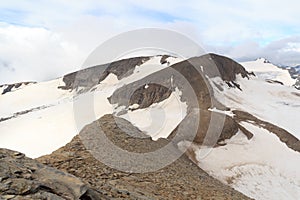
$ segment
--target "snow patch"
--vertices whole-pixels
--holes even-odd
[[[219,78],[214,78],[210,80],[214,89],[214,94],[217,99],[232,110],[240,110],[248,112],[253,115],[265,121],[267,121],[280,127],[285,129],[299,139],[300,139],[300,126],[296,123],[295,123],[300,116],[300,104],[299,97],[293,94],[298,90],[292,87],[279,85],[269,84],[263,80],[258,77],[252,77],[248,80],[238,75],[236,81],[241,87],[242,91],[238,90],[234,88],[224,87],[222,92],[211,82],[214,82],[220,85],[223,81]]]
[[[126,114],[119,116],[129,121],[134,125],[147,134],[151,136],[154,141],[160,138],[167,138],[171,133],[185,117],[187,113],[187,106],[186,102],[181,102],[180,98],[181,92],[176,88],[174,92],[171,93],[170,97],[161,102],[152,104],[151,106],[147,108],[130,111]]]
[[[210,108],[207,110],[214,112],[224,114],[232,117],[235,115],[231,112],[233,111],[228,111],[220,110],[215,107],[214,108]]]
[[[129,105],[129,110],[133,110],[138,109],[140,105],[138,104],[134,104],[130,106]]]
[[[295,84],[295,79],[292,79],[288,71],[288,70],[280,68],[276,66],[262,58],[255,61],[247,62],[243,62],[241,63],[245,68],[248,71],[254,72],[257,77],[264,80],[276,80],[282,82],[284,85],[291,86]]]

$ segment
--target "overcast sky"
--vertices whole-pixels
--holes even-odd
[[[116,1],[110,0],[89,0],[81,1],[55,0],[51,1],[12,0],[0,2],[0,84],[29,80],[42,81],[57,77],[80,68],[85,59],[98,45],[112,37],[125,31],[146,27],[165,28],[179,32],[189,37],[204,47],[207,52],[213,52],[229,56],[239,61],[253,60],[259,57],[265,57],[272,62],[279,64],[291,65],[300,64],[300,26],[299,13],[300,3],[296,0],[281,1],[277,0],[229,0],[225,1],[217,0],[187,0],[183,1],[167,0],[162,1],[154,0],[149,1],[141,0],[120,0]]]

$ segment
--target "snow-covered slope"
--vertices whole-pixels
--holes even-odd
[[[259,118],[272,123],[287,130],[300,139],[300,126],[296,122],[300,112],[300,102],[299,91],[293,87],[276,84],[271,84],[265,81],[259,77],[252,77],[248,80],[237,76],[237,81],[240,85],[242,91],[231,88],[225,87],[223,91],[221,91],[215,88],[215,96],[223,102],[227,106],[232,109],[241,110],[248,112]],[[216,78],[212,82],[224,85],[222,79]]]
[[[16,91],[10,92],[0,96],[0,132],[1,134],[0,147],[12,149],[22,152],[31,157],[38,157],[42,155],[48,154],[67,143],[86,125],[92,122],[106,114],[113,114],[115,106],[109,103],[108,99],[116,89],[125,85],[143,78],[148,75],[165,68],[168,64],[161,64],[161,56],[152,57],[152,58],[141,66],[136,66],[133,73],[129,76],[120,80],[112,73],[107,76],[104,80],[90,91],[86,93],[78,95],[73,91],[57,89],[65,84],[61,78],[52,81],[37,83]],[[179,93],[175,92],[164,102],[152,106],[152,114],[156,111],[168,113],[171,108],[175,111],[184,109],[180,103],[176,103],[173,99],[177,97]],[[168,136],[170,133],[169,125],[173,129],[181,120],[182,116],[179,115],[177,120],[170,119],[167,123],[165,129],[156,130],[156,138],[160,135]],[[74,114],[74,107],[80,105],[90,106],[94,113],[82,112]],[[170,57],[169,59],[170,65],[181,60]],[[95,105],[86,105],[85,101],[89,103],[92,98]],[[80,108],[76,108],[75,110],[80,110]],[[146,128],[141,130],[147,131]],[[168,101],[171,103],[169,107]],[[173,115],[175,119],[177,115]]]
[[[300,171],[298,166],[300,165],[300,156],[299,152],[289,148],[278,135],[271,131],[272,129],[267,130],[262,125],[250,120],[240,122],[240,124],[253,134],[253,138],[249,140],[240,132],[235,136],[223,142],[227,145],[214,148],[208,156],[203,158],[201,153],[205,147],[198,146],[194,147],[196,154],[196,158],[199,166],[213,176],[226,183],[250,197],[257,199],[279,199],[300,199]],[[256,77],[251,77],[248,80],[238,76],[236,81],[240,86],[241,90],[228,87],[219,77],[211,79],[212,85],[218,85],[222,86],[222,91],[218,87],[214,87],[215,96],[224,104],[232,110],[239,110],[247,112],[258,118],[268,122],[286,130],[293,135],[300,139],[300,126],[297,122],[300,116],[300,94],[298,90],[291,86],[293,82],[289,75],[287,70],[280,69],[263,59],[252,62],[241,63],[247,70],[255,73]],[[284,85],[274,83],[266,82],[266,79],[281,81]]]
[[[1,117],[7,117],[11,116],[15,113],[22,111],[31,110],[29,109],[37,108],[42,106],[47,107],[54,105],[61,100],[71,96],[70,92],[58,89],[58,87],[64,84],[61,78],[55,80],[33,84],[26,86],[17,90],[6,93],[0,96],[1,105]]]
[[[257,126],[250,123],[244,122],[243,126],[253,133],[254,137],[249,141],[243,134],[239,133],[231,139],[226,141],[227,145],[216,148],[206,157],[204,158],[199,157],[199,166],[206,171],[223,182],[230,185],[241,192],[252,198],[265,200],[266,199],[274,200],[289,199],[299,199],[300,195],[300,172],[299,174],[300,157],[299,152],[296,152],[290,149],[283,143],[276,136],[265,129]],[[197,156],[202,154],[200,149],[196,151]]]
[[[17,90],[19,90],[23,88],[36,83],[37,82],[19,82],[21,83],[8,84],[0,85],[0,95],[1,95],[5,94],[9,92],[13,92]]]
[[[264,80],[271,80],[278,81],[284,84],[284,85],[291,86],[294,84],[295,84],[295,79],[291,78],[291,77],[288,70],[282,69],[263,58],[260,58],[255,61],[246,62],[240,63],[249,71],[250,71],[254,72],[257,77]]]

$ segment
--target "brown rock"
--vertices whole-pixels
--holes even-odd
[[[20,153],[5,149],[0,149],[0,198],[9,199],[74,199],[91,199],[89,200],[105,198],[102,194],[94,190],[74,176],[47,166],[43,165],[36,161],[26,157]]]

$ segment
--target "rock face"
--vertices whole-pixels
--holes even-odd
[[[300,66],[294,66],[296,67],[292,67],[288,69],[289,72],[291,77],[294,79],[296,79],[296,81],[294,85],[295,88],[299,90],[300,90]]]
[[[15,199],[22,200],[43,199],[60,200],[67,199],[71,200],[75,199],[88,200],[92,200],[105,199],[105,196],[93,189],[74,176],[50,167],[43,165],[36,161],[26,157],[21,153],[5,149],[0,149],[0,199]]]
[[[142,173],[132,173],[122,172],[107,166],[97,160],[87,151],[80,138],[77,135],[72,141],[65,146],[54,152],[50,155],[44,156],[38,159],[41,162],[48,165],[70,173],[89,183],[103,193],[110,199],[203,199],[223,199],[235,199],[240,200],[249,198],[211,177],[188,159],[187,155],[182,155],[178,160],[163,168],[154,172]],[[85,130],[96,131],[102,129],[114,144],[127,151],[142,152],[150,152],[165,145],[170,142],[165,139],[161,139],[155,142],[148,138],[133,138],[124,132],[132,132],[143,135],[126,120],[119,120],[111,115],[106,115],[93,124],[87,126]]]
[[[177,136],[176,143],[184,140],[191,141],[197,144],[208,146],[213,146],[217,145],[223,141],[230,138],[238,132],[238,129],[241,129],[240,125],[231,117],[227,115],[220,113],[213,112],[206,110],[200,110],[199,112],[200,124],[198,121],[197,114],[194,112],[190,112],[183,120],[176,129],[172,132],[171,137],[176,134],[180,134],[180,136]],[[251,133],[241,130],[250,140],[253,136]],[[191,130],[197,130],[195,137],[191,134]]]
[[[297,78],[300,76],[300,64],[299,66],[291,67],[288,69],[289,73],[290,73],[291,77],[296,79]]]
[[[134,91],[130,98],[130,100],[129,104],[131,105],[138,104],[140,109],[149,107],[151,105],[154,103],[157,103],[162,101],[166,99],[170,96],[172,91],[168,88],[154,83],[146,84]]]
[[[205,74],[209,76],[210,78],[218,76],[221,76],[222,80],[230,82],[236,80],[236,75],[240,74],[243,78],[249,78],[249,75],[255,75],[252,73],[247,72],[245,68],[241,65],[233,60],[224,56],[219,55],[210,53],[211,54],[204,55],[202,56],[189,59],[188,61],[195,66],[199,65],[203,66],[203,70]],[[216,66],[216,68],[212,67],[210,67],[214,65]]]
[[[219,77],[231,87],[235,87],[241,90],[240,86],[236,81],[236,76],[240,75],[245,78],[249,78],[249,76],[254,74],[247,72],[244,67],[233,60],[225,57],[214,54],[208,54],[203,56],[191,58],[187,60],[177,63],[137,81],[124,86],[116,90],[109,99],[111,104],[128,107],[134,104],[140,105],[134,109],[148,108],[151,104],[163,101],[170,96],[170,95],[177,87],[182,93],[180,100],[187,103],[188,107],[187,117],[180,123],[182,139],[193,141],[198,144],[203,144],[205,138],[205,145],[215,145],[217,141],[221,141],[230,138],[238,132],[238,123],[231,117],[222,114],[214,113],[207,109],[215,107],[222,111],[227,108],[215,99],[213,90],[207,77],[212,78]],[[192,127],[198,131],[195,139],[188,135]],[[194,111],[195,109],[199,109],[199,118]],[[252,135],[245,133],[249,139]],[[166,56],[162,60],[161,62],[165,62]],[[178,132],[177,128],[174,132]],[[215,135],[220,133],[220,135]]]
[[[85,91],[89,90],[90,89],[97,84],[105,79],[109,74],[110,73],[112,73],[116,75],[118,79],[120,79],[130,75],[133,73],[135,67],[140,65],[150,59],[150,57],[135,57],[137,58],[133,58],[125,59],[113,62],[108,64],[100,65],[88,68],[75,72],[68,74],[63,77],[63,80],[66,86],[62,86],[58,87],[61,89],[68,90],[75,90],[79,88],[79,87],[83,87]]]
[[[207,78],[208,77],[212,78],[218,76],[230,86],[239,88],[239,85],[235,81],[238,74],[245,78],[249,78],[250,75],[255,75],[252,73],[248,73],[243,66],[228,58],[214,54],[208,54],[203,56],[191,58],[187,60],[177,63],[150,75],[138,81],[134,82],[116,90],[110,99],[111,104],[117,103],[120,106],[129,106],[129,102],[128,100],[135,91],[139,93],[136,97],[144,96],[143,101],[152,103],[154,101],[146,98],[151,98],[155,95],[156,99],[163,100],[166,98],[158,98],[156,97],[164,95],[160,92],[165,88],[169,88],[165,91],[172,91],[176,88],[183,92],[181,100],[186,102],[190,108],[200,107],[202,109],[207,109],[216,105],[220,107],[221,104],[214,99],[213,95],[213,91]],[[145,86],[146,82],[149,86],[152,84],[157,84],[154,90],[140,89]],[[158,92],[160,94],[154,94]],[[194,98],[197,98],[196,102]]]
[[[295,84],[294,85],[295,88],[299,90],[300,90],[300,75],[297,79]]]

